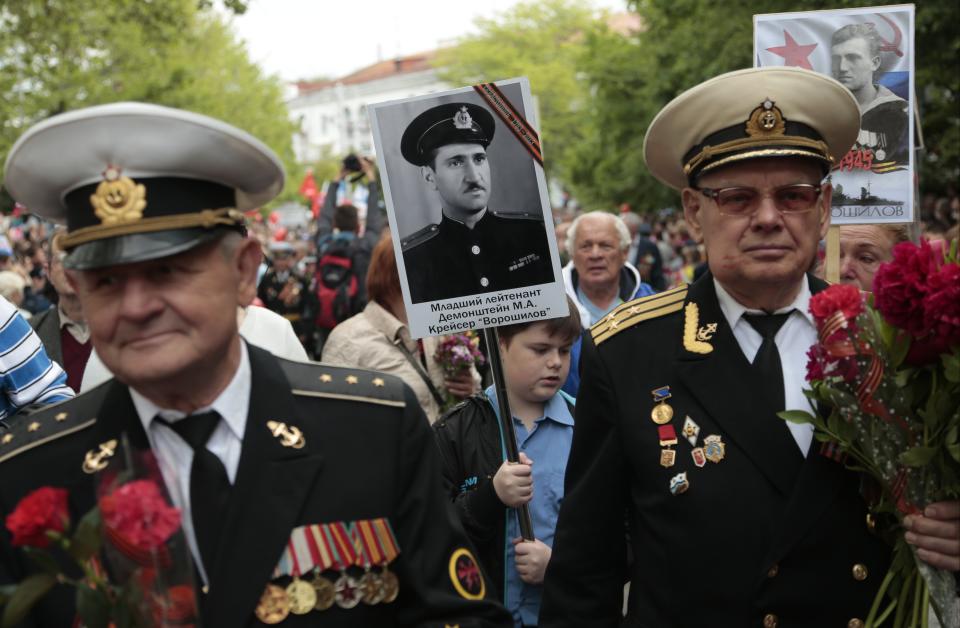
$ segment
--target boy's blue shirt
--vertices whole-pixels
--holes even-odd
[[[534,429],[529,433],[521,420],[514,417],[513,422],[519,451],[523,452],[532,460],[534,489],[533,498],[529,504],[535,537],[552,548],[557,519],[563,496],[564,475],[572,441],[574,420],[567,400],[559,391],[545,403],[543,416],[536,420]],[[542,591],[542,585],[530,585],[523,582],[515,568],[514,546],[511,540],[520,536],[519,525],[515,510],[508,508],[506,520],[505,572],[504,576],[505,605],[512,614],[516,625],[537,625]],[[499,420],[499,408],[495,389],[492,385],[485,392]]]

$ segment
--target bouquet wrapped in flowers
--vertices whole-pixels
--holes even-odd
[[[875,520],[889,523],[889,537],[894,544],[892,562],[868,616],[866,625],[926,626],[930,603],[944,626],[960,626],[953,574],[918,560],[914,548],[906,543],[899,525],[905,516],[920,513],[927,504],[960,497],[960,268],[955,241],[951,251],[937,250],[924,241],[920,246],[905,242],[894,248],[894,260],[878,269],[872,297],[849,285],[835,285],[811,298],[810,308],[818,329],[818,342],[810,349],[806,375],[812,389],[806,395],[820,406],[820,414],[792,411],[781,413],[782,419],[813,424],[822,452],[865,474],[865,495]]]
[[[36,603],[59,583],[76,588],[76,612],[82,626],[124,628],[196,626],[198,614],[194,593],[192,565],[184,537],[180,534],[181,512],[169,504],[161,488],[162,479],[149,452],[141,452],[149,467],[145,478],[130,468],[119,473],[106,471],[99,477],[98,503],[73,526],[68,512],[68,494],[66,489],[44,486],[25,496],[4,522],[12,535],[12,545],[20,547],[38,570],[15,585],[0,590],[0,603],[3,607],[2,627],[16,625],[24,619]],[[71,563],[64,570],[51,551],[56,550]]]
[[[460,376],[470,371],[471,367],[481,368],[485,363],[485,358],[479,347],[479,338],[474,331],[469,330],[463,333],[450,335],[442,337],[435,351],[434,360],[443,369],[445,376],[450,377]],[[456,404],[458,400],[453,398],[448,392],[444,391],[446,402],[441,409],[441,413]]]

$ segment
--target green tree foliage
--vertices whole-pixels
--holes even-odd
[[[533,0],[519,4],[494,19],[479,19],[475,22],[477,33],[460,40],[457,45],[441,52],[436,62],[441,78],[455,85],[467,85],[521,76],[528,76],[536,100],[547,168],[551,174],[562,176],[567,153],[583,138],[584,120],[582,110],[589,98],[577,76],[577,70],[584,47],[585,38],[606,30],[602,16],[585,0]]]
[[[641,16],[646,30],[630,39],[596,32],[585,41],[588,52],[580,56],[583,75],[593,96],[591,108],[586,109],[589,129],[570,153],[567,183],[588,205],[611,207],[625,201],[642,210],[678,205],[679,197],[648,174],[643,164],[642,145],[646,128],[659,109],[680,92],[714,75],[752,66],[753,34],[752,15],[762,13],[855,7],[871,3],[858,0],[729,0],[712,2],[704,0],[634,0],[630,5]],[[956,104],[960,88],[957,60],[960,56],[960,3],[952,2],[917,3],[916,36],[917,47],[916,78],[927,152],[920,164],[921,191],[943,191],[960,179],[960,115]],[[880,0],[877,5],[894,3]]]
[[[291,145],[293,127],[288,119],[278,78],[266,77],[252,61],[218,12],[201,7],[196,0],[164,0],[158,3],[135,0],[0,0],[0,155],[0,166],[16,138],[29,126],[49,116],[91,105],[128,100],[147,102],[181,108],[217,117],[248,131],[274,149],[288,165],[294,163]]]

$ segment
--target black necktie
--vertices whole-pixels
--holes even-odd
[[[775,336],[792,312],[779,314],[743,314],[743,318],[762,336],[763,340],[753,362],[753,367],[761,381],[763,389],[767,391],[768,398],[773,405],[774,412],[779,412],[785,409],[785,399],[783,374],[780,356],[775,341]]]
[[[193,527],[202,561],[208,578],[212,575],[219,532],[226,509],[231,487],[226,470],[220,459],[206,448],[206,444],[220,420],[220,415],[213,410],[205,413],[188,416],[175,422],[163,421],[187,442],[194,450],[190,479],[190,499]]]

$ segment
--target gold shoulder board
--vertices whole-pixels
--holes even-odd
[[[594,343],[598,345],[624,330],[643,321],[663,316],[682,310],[688,287],[686,285],[658,294],[636,299],[619,306],[591,327],[591,333]]]
[[[340,367],[321,363],[302,363],[285,360],[280,360],[294,395],[301,396],[355,401],[402,408],[406,405],[402,382],[399,378],[372,370]]]
[[[53,404],[34,409],[26,409],[8,419],[4,427],[0,427],[0,464],[22,453],[85,429],[94,425],[97,421],[92,414],[86,412],[80,396]]]

